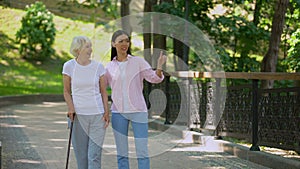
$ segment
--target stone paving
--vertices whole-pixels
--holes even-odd
[[[66,113],[66,106],[64,102],[44,102],[42,103],[13,105],[0,108],[0,140],[2,143],[2,169],[61,169],[65,168],[69,131],[67,128]],[[205,146],[184,141],[179,137],[164,131],[149,129],[149,148],[151,159],[151,168],[156,169],[221,169],[225,168],[242,169],[265,169],[268,168],[242,159],[222,151],[218,148],[214,148],[215,145],[207,145]],[[111,127],[108,127],[104,144],[104,148],[102,162],[103,169],[113,169],[117,168],[115,146]],[[73,151],[71,151],[69,166],[70,169],[77,169]],[[132,137],[130,139],[130,154],[134,158],[134,145]],[[130,164],[132,169],[137,168],[137,163],[135,159],[131,157]]]

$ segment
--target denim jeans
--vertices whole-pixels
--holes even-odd
[[[129,169],[128,143],[128,132],[129,122],[131,122],[135,142],[137,161],[138,159],[138,169],[150,169],[150,162],[148,152],[148,115],[146,112],[130,113],[122,113],[112,112],[112,126],[114,134],[117,149],[117,153],[118,169]]]
[[[103,115],[79,115],[77,114],[74,121],[73,126],[72,139],[72,143],[74,150],[78,169],[101,169],[101,163],[102,147],[106,130],[104,127],[104,122],[102,119]]]

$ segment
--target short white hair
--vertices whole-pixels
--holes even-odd
[[[81,50],[82,47],[87,43],[91,43],[91,41],[88,37],[84,36],[75,36],[72,41],[70,48],[70,52],[73,56],[78,57],[78,51]]]

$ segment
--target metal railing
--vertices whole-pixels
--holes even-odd
[[[180,72],[174,72],[167,76],[163,84],[153,85],[152,88],[159,88],[165,91],[167,101],[167,105],[163,115],[161,116],[165,117],[165,124],[173,124],[180,117],[179,123],[185,125],[189,128],[209,129],[215,131],[216,135],[231,135],[239,137],[250,137],[252,144],[250,150],[259,151],[260,149],[258,145],[266,145],[300,151],[300,88],[296,87],[273,89],[262,89],[258,87],[261,80],[300,80],[300,73],[283,73],[261,72],[200,72],[182,71]],[[241,86],[223,86],[223,80],[228,80],[230,79],[242,79],[249,80],[249,84]],[[210,79],[214,81],[205,84],[201,84],[192,79],[196,78]],[[181,79],[180,82],[170,82],[171,76]],[[288,124],[280,124],[281,121]],[[281,109],[275,106],[283,107]],[[229,101],[227,99],[234,99]]]

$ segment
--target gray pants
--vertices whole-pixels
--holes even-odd
[[[104,138],[106,130],[104,127],[105,123],[102,119],[103,115],[102,114],[96,115],[80,115],[76,114],[74,122],[73,124],[72,139],[72,143],[74,150],[76,158],[78,169],[101,169],[101,162],[102,148],[104,140]]]

